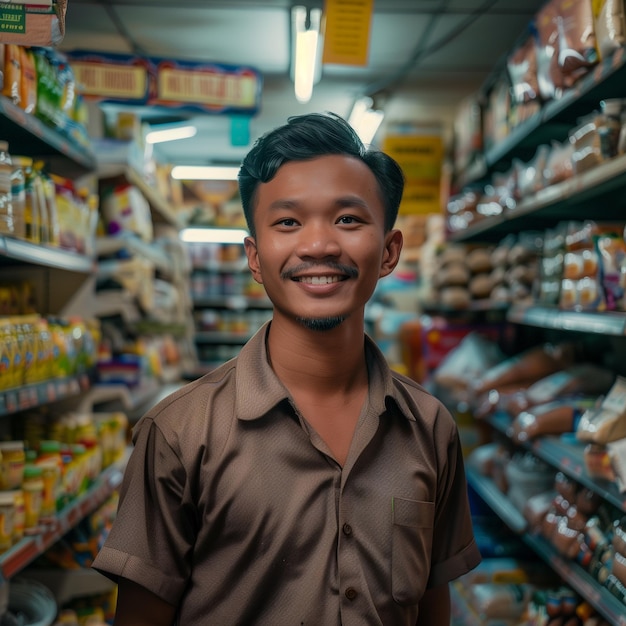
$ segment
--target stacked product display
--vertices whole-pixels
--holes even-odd
[[[57,617],[63,623],[84,623],[88,611],[76,598],[98,592],[102,577],[88,570],[89,562],[76,558],[81,574],[74,579],[67,567],[50,570],[51,579],[36,581],[32,563],[107,502],[120,484],[125,466],[131,410],[159,394],[165,381],[179,381],[190,314],[187,258],[177,235],[179,224],[165,207],[165,220],[156,217],[165,205],[137,172],[127,174],[150,206],[142,225],[151,231],[147,241],[135,222],[120,220],[123,198],[108,195],[110,172],[101,175],[98,159],[84,130],[83,108],[78,105],[69,69],[54,51],[1,44],[4,93],[0,94],[1,137],[0,176],[0,485],[0,616],[4,623],[52,624]],[[93,618],[110,619],[113,600],[107,588],[108,598]],[[111,321],[132,307],[137,314],[116,327]],[[98,298],[99,292],[115,285],[118,298]],[[149,271],[133,277],[131,270],[149,262]],[[59,581],[69,581],[70,591],[56,588]],[[100,210],[100,198],[106,199],[106,211]],[[124,352],[131,357],[122,363],[119,358]],[[133,193],[132,206],[137,206],[137,195]]]
[[[203,243],[187,243],[187,252],[191,261],[192,271],[191,287],[196,331],[195,338],[200,363],[203,368],[210,369],[236,355],[241,347],[271,316],[271,305],[262,286],[254,281],[249,271],[242,244]]]
[[[552,591],[537,590],[535,576],[512,589],[506,571],[495,576],[478,572],[455,585],[456,624],[624,624],[626,600],[623,572],[623,522],[626,511],[623,390],[626,365],[624,358],[626,263],[624,232],[624,189],[626,185],[625,14],[623,1],[575,2],[548,0],[480,92],[465,101],[457,117],[454,183],[445,213],[447,238],[439,252],[427,303],[432,319],[421,325],[424,377],[457,416],[465,445],[469,491],[516,535],[560,582]],[[429,359],[429,331],[457,337],[436,360]],[[474,583],[500,586],[475,589]],[[543,609],[537,610],[537,599],[545,601]]]

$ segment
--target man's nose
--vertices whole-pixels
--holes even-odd
[[[337,230],[330,224],[325,224],[315,223],[309,225],[301,231],[301,235],[298,252],[301,257],[307,256],[320,258],[330,256],[339,256],[341,251],[341,247],[339,243]]]

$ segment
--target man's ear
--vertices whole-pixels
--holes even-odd
[[[398,263],[403,245],[403,236],[401,230],[393,229],[388,232],[385,236],[385,247],[383,253],[379,278],[389,275],[394,270]]]
[[[255,281],[260,284],[263,284],[262,276],[259,262],[256,242],[254,238],[249,236],[244,239],[244,247],[248,262],[248,266]]]

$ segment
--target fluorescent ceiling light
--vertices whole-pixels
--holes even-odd
[[[367,96],[358,99],[354,104],[348,120],[348,122],[358,134],[364,144],[370,144],[382,122],[384,117],[384,111],[373,109],[373,99]]]
[[[322,13],[321,9],[313,9],[309,10],[303,6],[293,6],[292,11],[292,34],[293,46],[291,71],[296,99],[302,103],[308,102],[312,96],[313,85],[321,79],[321,56],[323,48],[322,38],[320,33],[321,17]],[[307,18],[309,23],[307,27]]]
[[[197,132],[197,128],[191,124],[186,126],[181,126],[158,130],[151,130],[146,134],[145,141],[152,144],[194,137]]]
[[[190,243],[239,243],[243,244],[244,240],[249,234],[247,230],[243,229],[224,228],[202,227],[190,227],[181,230],[179,234],[181,240]]]
[[[173,178],[181,180],[237,180],[239,170],[239,166],[189,166],[180,165],[173,167],[171,174]]]

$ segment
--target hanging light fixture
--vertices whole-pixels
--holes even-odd
[[[295,96],[298,102],[305,103],[309,101],[312,95],[313,87],[321,78],[323,39],[321,32],[321,21],[322,13],[321,9],[308,9],[304,6],[294,6],[291,11],[292,25],[292,48],[291,77],[294,83]]]
[[[348,122],[358,134],[364,144],[370,144],[375,136],[384,118],[384,110],[375,108],[373,97],[365,96],[356,100],[348,119]]]
[[[152,127],[146,134],[145,139],[146,143],[152,144],[190,138],[196,135],[198,129],[193,125],[183,125],[185,126],[175,125],[177,126],[165,127]]]
[[[197,165],[178,165],[173,167],[171,174],[172,178],[182,180],[237,180],[239,171],[239,166],[223,165],[195,166]]]

